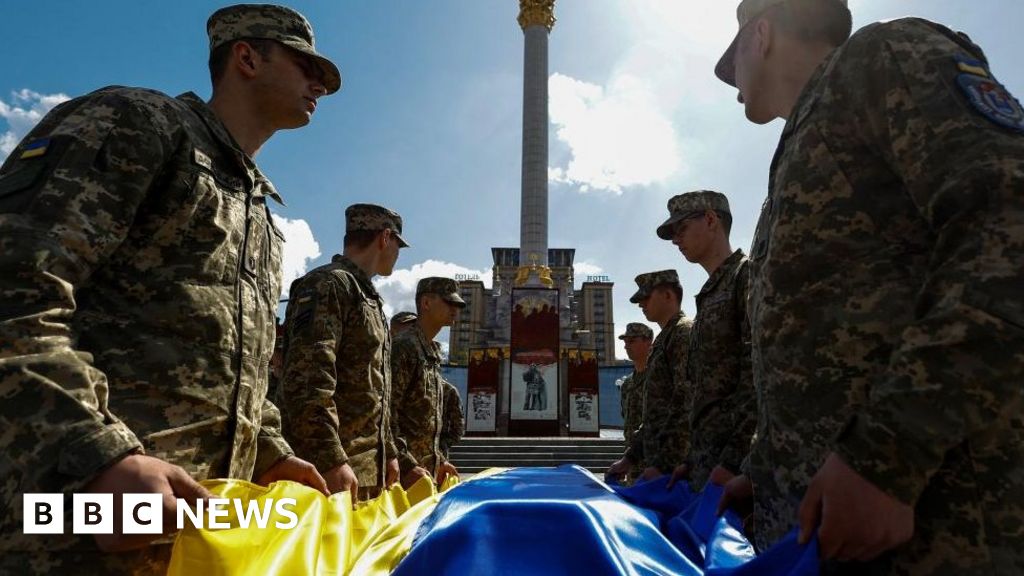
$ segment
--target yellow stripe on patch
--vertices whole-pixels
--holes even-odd
[[[972,74],[988,78],[989,74],[987,70],[981,67],[971,65],[963,62],[959,62],[958,67],[961,71]]]
[[[27,159],[44,155],[47,150],[46,146],[37,148],[26,150],[20,155],[19,159]]]

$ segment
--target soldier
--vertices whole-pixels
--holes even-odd
[[[398,478],[397,451],[390,432],[391,376],[390,365],[391,343],[381,297],[370,280],[376,275],[391,275],[401,248],[408,246],[402,236],[402,218],[392,210],[372,204],[354,204],[345,209],[346,225],[343,255],[335,255],[330,263],[313,270],[293,282],[286,314],[287,338],[280,400],[285,435],[298,454],[312,461],[323,474],[331,493],[350,490],[354,500],[372,498]]]
[[[400,447],[398,456],[403,487],[409,488],[421,477],[428,475],[440,482],[449,474],[457,474],[457,470],[443,456],[440,444],[443,430],[444,382],[440,372],[441,360],[440,346],[432,340],[443,327],[452,325],[458,312],[467,305],[458,293],[458,284],[455,280],[439,277],[428,277],[418,281],[416,292],[416,322],[395,341],[391,367],[392,380],[394,385],[393,420],[394,434]]]
[[[157,535],[72,536],[71,492],[112,493],[118,519],[123,493],[161,493],[164,497],[163,517],[173,528],[176,498],[209,496],[195,481],[213,477],[302,481],[326,491],[322,478],[309,463],[298,460],[279,433],[279,412],[265,397],[274,337],[274,312],[280,292],[281,236],[272,223],[267,200],[281,199],[252,159],[274,131],[308,124],[319,97],[338,90],[341,78],[335,65],[315,51],[310,24],[299,14],[284,7],[242,5],[217,10],[207,22],[213,95],[207,104],[191,93],[174,98],[150,90],[108,87],[58,106],[15,148],[0,170],[0,295],[5,307],[0,329],[0,418],[7,432],[1,441],[0,573],[164,574],[170,557],[170,541]],[[67,524],[63,536],[24,536],[20,493],[64,492]],[[136,549],[112,556],[104,552]]]
[[[687,373],[691,447],[688,461],[678,466],[668,486],[680,479],[689,478],[693,490],[701,490],[715,466],[720,466],[732,476],[739,473],[740,464],[747,454],[756,422],[756,404],[750,365],[750,332],[746,310],[749,274],[747,260],[742,250],[732,250],[729,239],[732,220],[728,199],[721,193],[710,191],[696,191],[677,195],[668,201],[669,219],[656,229],[659,238],[673,242],[688,261],[701,265],[710,276],[696,297],[697,311],[690,340]]]
[[[746,0],[739,5],[740,33],[715,70],[721,79],[738,87],[749,120],[763,124],[779,116],[787,120],[772,166],[769,191],[752,245],[750,313],[753,338],[753,372],[760,399],[758,432],[745,473],[727,486],[731,498],[753,490],[758,543],[763,546],[787,532],[798,517],[803,541],[818,527],[821,556],[846,562],[826,565],[825,572],[860,574],[1016,574],[1024,571],[1024,318],[1024,110],[995,78],[981,49],[964,36],[932,22],[911,18],[869,25],[847,40],[852,20],[844,2],[834,0]]]
[[[465,432],[465,417],[462,405],[462,400],[458,389],[450,382],[443,380],[444,388],[442,426],[442,430],[439,442],[442,455],[446,461],[449,460],[449,454],[452,447],[460,441]]]
[[[440,449],[444,459],[448,461],[450,449],[464,436],[465,426],[465,419],[460,396],[457,388],[449,382],[444,380],[443,414],[442,419],[443,424],[440,439]],[[414,326],[417,318],[416,314],[412,312],[399,312],[392,317],[390,326],[392,338],[408,330]]]
[[[653,338],[653,329],[642,323],[628,323],[624,334],[620,335],[619,339],[624,341],[627,357],[633,362],[634,370],[624,378],[620,390],[620,407],[623,419],[623,426],[625,442],[627,446],[631,445],[633,437],[641,421],[641,416],[645,372]]]
[[[417,318],[416,313],[404,311],[394,314],[390,321],[390,335],[394,340],[398,335],[414,326]]]
[[[644,465],[640,479],[647,480],[672,472],[676,464],[684,460],[689,448],[685,399],[685,378],[689,340],[692,323],[681,310],[682,290],[676,271],[666,270],[638,275],[635,280],[639,289],[629,300],[639,305],[648,320],[659,324],[661,331],[655,339],[649,356],[644,389],[641,426],[623,457],[610,466],[606,476],[618,480],[633,466]]]

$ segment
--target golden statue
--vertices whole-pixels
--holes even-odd
[[[529,27],[535,25],[540,25],[546,27],[550,33],[556,21],[553,13],[555,0],[520,0],[520,13],[517,20],[524,32]]]

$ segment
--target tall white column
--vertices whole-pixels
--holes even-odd
[[[520,267],[547,267],[548,262],[548,36],[554,24],[554,0],[520,0],[519,23],[524,33],[524,71],[523,130],[522,151]],[[526,285],[541,285],[541,277],[531,272]]]
[[[547,265],[548,227],[548,31],[543,25],[532,25],[524,31],[525,44],[522,158],[520,265]]]

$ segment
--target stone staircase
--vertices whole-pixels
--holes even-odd
[[[624,451],[624,441],[620,438],[505,437],[464,437],[451,451],[451,460],[462,475],[471,475],[492,467],[544,467],[565,464],[576,464],[598,474],[603,473],[611,463],[620,458]]]

